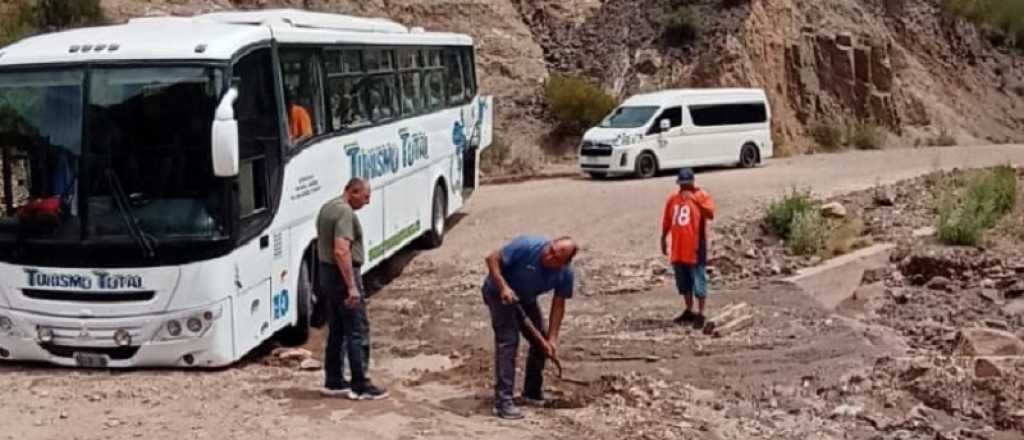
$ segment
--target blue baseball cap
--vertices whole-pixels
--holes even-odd
[[[678,173],[677,179],[677,183],[681,185],[684,184],[693,184],[695,180],[695,175],[692,169],[687,167],[688,168],[681,168]]]

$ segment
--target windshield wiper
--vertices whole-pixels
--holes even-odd
[[[130,233],[137,242],[145,257],[150,258],[155,256],[154,244],[155,240],[145,233],[139,224],[139,220],[132,212],[120,181],[117,175],[113,170],[108,168],[106,171],[106,175],[117,205],[124,221],[127,225]]]

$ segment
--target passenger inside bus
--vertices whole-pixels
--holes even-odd
[[[287,95],[287,100],[289,123],[289,134],[291,142],[295,144],[313,135],[312,121],[308,110],[297,102],[295,89],[290,89]]]

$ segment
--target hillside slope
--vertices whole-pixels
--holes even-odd
[[[941,129],[948,129],[963,142],[1003,142],[1024,140],[1024,53],[992,45],[986,31],[942,13],[937,0],[738,0],[739,6],[724,8],[722,0],[256,0],[102,0],[104,8],[115,21],[137,15],[166,13],[183,14],[234,7],[296,7],[361,15],[386,16],[405,23],[472,34],[479,44],[480,76],[484,92],[497,96],[499,135],[519,150],[532,150],[549,128],[539,87],[551,72],[587,75],[616,97],[667,87],[704,86],[758,86],[768,90],[774,109],[776,130],[787,142],[786,148],[795,152],[808,150],[807,127],[818,122],[872,120],[886,126],[908,143],[932,136]],[[659,19],[676,3],[690,6],[702,20],[703,34],[694,44],[680,48],[666,42]]]

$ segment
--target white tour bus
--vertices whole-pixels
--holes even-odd
[[[473,41],[466,35],[427,32],[385,20],[287,10],[268,10],[183,17],[142,18],[120,25],[82,29],[31,37],[0,50],[0,359],[43,361],[70,366],[109,367],[158,366],[221,366],[232,363],[276,333],[289,345],[305,341],[310,322],[318,321],[314,288],[316,215],[322,204],[339,193],[352,176],[368,178],[373,188],[372,202],[360,212],[368,255],[364,273],[417,238],[426,246],[440,246],[447,216],[458,210],[477,185],[479,154],[492,138],[492,100],[477,95]]]
[[[619,174],[632,174],[643,178],[655,176],[660,170],[688,167],[737,164],[744,167],[752,167],[774,154],[770,130],[770,107],[764,91],[760,89],[677,89],[630,97],[596,127],[591,128],[584,134],[579,151],[579,165],[581,170],[596,178]]]

